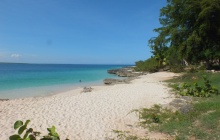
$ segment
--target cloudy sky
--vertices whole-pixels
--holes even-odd
[[[148,46],[148,40],[156,35],[153,31],[154,28],[160,27],[159,20],[158,22],[160,8],[166,5],[166,0],[0,0],[0,62],[39,63],[56,63],[79,64],[134,64],[135,61],[147,59],[151,56],[150,50]]]

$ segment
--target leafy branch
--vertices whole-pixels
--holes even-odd
[[[59,134],[56,131],[56,130],[55,126],[50,127],[52,128],[47,128],[48,132],[48,134],[44,136],[41,136],[41,133],[33,130],[33,128],[27,128],[27,127],[30,122],[30,120],[26,120],[26,121],[24,124],[23,121],[19,120],[14,123],[14,129],[17,130],[17,134],[15,134],[9,137],[9,140],[60,140]],[[68,140],[70,139],[65,139]]]

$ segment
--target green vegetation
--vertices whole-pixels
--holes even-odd
[[[29,125],[30,120],[28,120],[24,123],[21,121],[19,120],[14,123],[14,129],[17,130],[18,128],[18,134],[13,135],[8,138],[11,140],[38,140],[36,139],[43,140],[60,140],[59,135],[56,131],[55,128],[55,126],[50,127],[52,128],[47,128],[48,132],[48,135],[42,136],[39,135],[42,133],[34,131],[33,128],[27,128],[28,123]],[[67,138],[66,140],[68,140]]]
[[[167,109],[163,109],[159,106],[154,107],[150,109],[142,109],[138,110],[139,116],[142,121],[140,122],[141,126],[147,127],[151,130],[153,131],[157,131],[168,134],[175,138],[176,139],[181,139],[181,140],[193,138],[198,139],[219,139],[220,137],[220,126],[219,128],[220,122],[220,99],[219,97],[217,98],[209,98],[199,102],[199,103],[194,104],[194,109],[188,113],[187,114],[183,114],[177,111],[175,112],[171,112],[173,111]],[[157,112],[157,117],[160,121],[159,122],[155,122],[154,120],[155,116],[151,113],[153,112]]]
[[[156,60],[157,59],[151,58],[149,59],[148,59],[144,61],[140,61],[136,62],[136,67],[137,65],[136,70],[139,71],[145,71],[154,72],[158,71],[159,66]]]
[[[204,85],[203,82],[204,84],[203,80],[203,77],[208,77],[208,78],[210,81],[212,85],[212,86],[216,87],[220,92],[220,86],[219,81],[220,77],[220,73],[213,73],[201,72],[198,72],[194,73],[188,73],[173,79],[167,81],[167,82],[174,83],[185,83],[191,85],[195,84],[193,83],[198,83],[200,85]]]
[[[204,86],[199,86],[197,82],[196,82],[192,85],[185,83],[177,84],[176,83],[175,88],[178,93],[179,94],[183,96],[187,96],[202,97],[209,97],[213,95],[218,95],[219,93],[217,89],[215,88],[217,87],[211,86],[211,84],[210,80],[209,80],[205,77],[203,77],[204,82]]]
[[[198,139],[210,140],[211,139],[215,140],[220,139],[220,98],[219,94],[220,88],[219,81],[220,77],[220,73],[193,72],[194,73],[187,73],[181,76],[174,79],[169,80],[166,82],[175,83],[179,83],[180,86],[182,82],[193,90],[191,95],[190,93],[189,96],[195,96],[195,91],[200,95],[201,91],[203,90],[207,91],[205,95],[209,95],[211,96],[199,96],[199,99],[197,96],[193,98],[194,100],[192,104],[192,109],[187,112],[187,113],[179,111],[180,110],[174,111],[163,107],[159,105],[155,105],[150,108],[142,108],[137,110],[133,110],[139,117],[139,125],[152,131],[160,132],[166,134],[170,135],[173,139],[179,140]],[[144,140],[144,138],[140,138],[132,135],[128,132],[113,130],[117,135],[117,139],[134,140]],[[176,84],[171,84],[172,87],[176,88]],[[182,94],[180,90],[178,93]],[[213,88],[214,85],[217,88]],[[214,89],[215,92],[211,91]],[[146,140],[149,138],[145,138]],[[208,77],[209,79],[205,78]]]
[[[202,63],[200,62],[205,62],[208,69],[213,68],[211,69],[219,68],[220,64],[220,26],[220,0],[167,0],[167,5],[160,10],[160,16],[159,20],[162,27],[154,29],[155,32],[159,34],[157,35],[159,36],[153,37],[149,40],[149,45],[152,50],[153,56],[151,59],[153,58],[157,61],[158,69],[167,65],[171,67],[171,70],[180,71],[180,69],[175,69],[175,67],[181,66],[184,62],[186,65],[190,64],[192,65]],[[139,70],[140,65],[137,65],[137,66]],[[146,71],[149,69],[143,69]]]
[[[193,109],[187,113],[182,113],[178,111],[173,112],[172,110],[164,108],[158,105],[156,105],[149,109],[143,108],[135,111],[138,115],[140,119],[140,125],[148,128],[152,131],[158,131],[163,133],[168,134],[174,138],[183,140],[186,139],[207,139],[205,140],[214,139],[220,139],[220,95],[213,95],[208,98],[199,97],[201,98],[195,98],[196,102],[193,103]],[[214,85],[218,85],[215,90],[218,91],[220,90],[219,80],[220,78],[220,73],[199,73],[189,73],[174,79],[168,81],[171,82],[176,82],[180,83],[184,82],[188,85],[192,85],[196,80],[200,84],[202,84],[204,75],[210,79],[210,81],[205,78],[204,87],[200,87],[201,89],[206,88],[211,88],[210,82]],[[195,88],[199,88],[196,85]]]
[[[147,139],[143,139],[139,138],[136,136],[131,135],[129,132],[130,131],[125,131],[113,130],[113,134],[114,132],[117,136],[117,139],[121,140],[119,139],[126,140],[149,140]],[[113,138],[112,140],[114,140]]]

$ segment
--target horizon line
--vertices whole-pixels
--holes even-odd
[[[106,63],[96,63],[98,64],[93,63],[32,63],[18,62],[0,62],[0,64],[41,64],[50,65],[51,64],[51,65],[55,64],[60,65],[136,65],[134,64],[120,64],[108,63],[104,64]]]

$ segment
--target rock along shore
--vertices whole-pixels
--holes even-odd
[[[104,84],[109,85],[117,84],[128,83],[132,80],[139,76],[145,74],[142,72],[137,72],[135,71],[135,67],[133,66],[129,67],[125,67],[117,69],[113,69],[106,71],[110,74],[114,74],[120,77],[128,77],[125,79],[115,79],[111,78],[105,79],[103,81]]]

